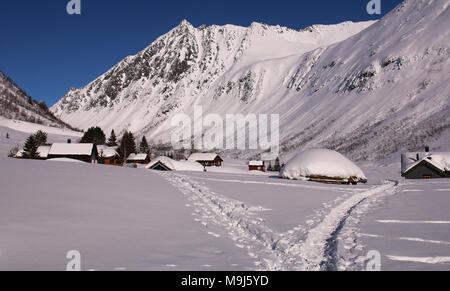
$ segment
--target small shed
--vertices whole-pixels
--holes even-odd
[[[220,167],[222,164],[223,160],[218,154],[214,153],[193,153],[188,159],[188,161],[194,162],[198,162],[199,163],[205,167],[214,167],[212,166]]]
[[[249,171],[258,171],[265,172],[265,165],[264,161],[250,161],[249,164]]]
[[[98,154],[97,147],[93,144],[86,144],[64,143],[54,143],[51,147],[48,155],[48,159],[52,159],[63,158],[73,159],[89,163],[96,163],[98,159]]]
[[[424,152],[419,153],[406,153],[402,154],[401,158],[402,170],[402,177],[409,179],[425,179],[446,178],[450,178],[450,153],[446,152],[436,153]]]
[[[147,154],[142,153],[136,154],[132,153],[127,159],[127,163],[142,164],[148,164],[150,161],[150,156]]]

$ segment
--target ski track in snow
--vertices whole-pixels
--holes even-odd
[[[338,268],[337,252],[337,239],[347,219],[358,205],[370,197],[383,196],[383,193],[392,193],[397,186],[396,182],[389,181],[359,193],[349,190],[347,195],[343,195],[331,203],[325,203],[323,209],[317,210],[314,218],[306,222],[306,226],[300,225],[285,233],[278,233],[270,229],[261,218],[257,217],[259,207],[251,207],[242,202],[224,196],[212,191],[207,187],[189,177],[180,174],[160,172],[162,176],[189,198],[189,204],[194,210],[193,215],[196,221],[202,224],[210,234],[220,238],[220,233],[227,233],[237,247],[246,249],[250,257],[255,259],[255,266],[261,270],[334,270]]]
[[[450,263],[450,257],[414,257],[396,256],[388,255],[387,257],[391,260],[397,261],[408,262],[422,263],[429,264]]]

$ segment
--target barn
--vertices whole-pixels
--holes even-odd
[[[446,178],[450,178],[450,152],[438,152],[434,153],[426,152],[420,152],[418,153],[405,153],[401,155],[402,177],[409,179],[425,179]]]
[[[73,159],[89,163],[96,163],[98,159],[98,154],[97,147],[93,144],[84,144],[62,143],[54,143],[51,147],[48,155],[48,159],[62,158],[66,158]]]
[[[264,161],[250,161],[249,164],[249,171],[258,171],[265,172],[265,165]]]
[[[214,167],[212,166],[218,167],[222,166],[223,159],[217,154],[215,153],[193,153],[188,159],[188,161],[194,162],[198,162],[199,163],[205,167]]]
[[[150,161],[150,156],[147,154],[142,153],[136,154],[132,153],[134,154],[130,154],[130,155],[127,159],[127,163],[142,164],[148,164]]]

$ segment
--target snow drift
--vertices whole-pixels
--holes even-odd
[[[348,159],[339,153],[335,151],[323,149],[315,149],[302,152],[289,161],[283,168],[280,173],[280,177],[291,179],[320,179],[324,180],[329,179],[334,179],[345,182],[367,182],[367,178],[361,169]]]

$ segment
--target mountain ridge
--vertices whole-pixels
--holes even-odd
[[[202,105],[205,113],[216,113],[223,116],[228,113],[280,113],[282,151],[286,155],[303,148],[324,147],[337,150],[355,159],[378,159],[401,150],[415,150],[448,131],[449,125],[448,66],[450,49],[448,45],[450,23],[448,0],[408,1],[403,2],[379,21],[360,24],[346,23],[335,26],[314,26],[301,32],[257,23],[247,28],[232,26],[216,26],[196,28],[185,21],[135,56],[129,57],[84,88],[70,92],[51,109],[63,119],[83,128],[93,124],[117,130],[127,129],[154,139],[169,140],[171,131],[170,118],[180,111],[193,117],[193,105]],[[249,153],[238,153],[245,156]]]
[[[0,116],[10,119],[14,119],[24,121],[50,126],[73,129],[70,125],[57,118],[48,108],[44,101],[38,102],[34,100],[9,77],[7,76],[0,70]]]

